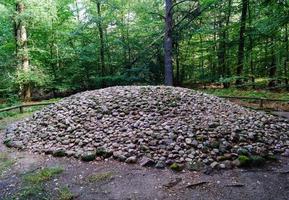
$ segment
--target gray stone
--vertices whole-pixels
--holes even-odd
[[[166,166],[165,162],[161,161],[158,161],[155,166],[156,168],[160,169],[164,169]]]
[[[133,164],[137,162],[137,160],[136,156],[132,156],[128,158],[125,160],[126,163]]]
[[[140,165],[144,167],[153,167],[155,165],[155,161],[147,157],[143,157],[140,162]]]

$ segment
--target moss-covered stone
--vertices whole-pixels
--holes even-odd
[[[238,157],[239,165],[238,167],[249,167],[251,163],[251,159],[247,156],[243,155],[241,155]]]
[[[269,161],[273,161],[274,162],[278,161],[277,157],[274,155],[266,155],[264,158]]]
[[[96,156],[105,157],[103,158],[108,158],[112,156],[113,154],[113,153],[102,147],[100,147],[96,149]]]
[[[66,156],[66,153],[64,149],[58,149],[52,152],[54,153],[52,155],[55,157],[62,157]]]
[[[183,170],[185,168],[181,165],[176,163],[174,163],[170,165],[170,168],[171,170],[179,172]]]
[[[12,145],[12,140],[11,139],[8,139],[4,140],[3,144],[4,144],[9,148],[10,148],[14,145]]]
[[[259,156],[252,156],[250,159],[250,163],[252,167],[261,167],[265,165],[266,161],[263,157]]]
[[[187,163],[187,168],[191,171],[200,171],[204,168],[204,164],[201,162],[191,162]]]
[[[96,153],[94,152],[88,152],[84,153],[81,157],[81,160],[87,162],[89,162],[95,160],[96,156]]]
[[[249,156],[249,153],[247,149],[243,148],[239,148],[237,152],[239,156],[240,155]]]
[[[224,156],[218,156],[217,159],[217,161],[223,161],[228,160],[228,158]]]

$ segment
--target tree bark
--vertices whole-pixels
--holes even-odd
[[[288,26],[286,23],[285,28],[285,38],[286,52],[286,56],[284,66],[285,82],[286,90],[289,91],[289,83],[288,72],[289,56],[289,46],[288,39],[289,41],[288,36]]]
[[[228,0],[228,11],[226,20],[226,24],[225,39],[225,73],[227,77],[230,77],[231,75],[231,70],[230,66],[229,59],[227,59],[229,55],[229,50],[228,45],[229,37],[228,26],[229,26],[232,13],[232,0]],[[229,88],[230,87],[230,83],[225,83],[224,86],[225,88]]]
[[[179,41],[175,41],[176,55],[175,54],[176,64],[176,78],[175,82],[177,83],[174,83],[178,86],[182,85],[181,84],[180,79],[180,65],[179,50]]]
[[[269,76],[271,80],[269,82],[268,87],[273,90],[276,85],[276,81],[275,77],[277,69],[276,62],[275,54],[274,49],[274,39],[272,38],[270,39],[271,43],[271,57],[270,55],[271,59],[271,62],[269,70]]]
[[[17,29],[16,37],[17,39],[17,45],[16,45],[18,49],[17,52],[18,68],[22,70],[23,70],[24,73],[29,73],[30,68],[29,65],[28,45],[27,43],[28,41],[26,28],[24,22],[20,19],[16,25]],[[29,83],[24,85],[20,86],[21,95],[24,101],[28,101],[31,100],[32,93],[31,86]],[[16,11],[18,15],[21,15],[25,10],[25,6],[23,2],[17,2],[16,5]]]
[[[255,76],[254,67],[253,52],[253,48],[254,42],[252,36],[252,32],[250,32],[249,37],[249,49],[250,65],[250,71],[251,75],[250,76],[252,83],[252,88],[254,89],[256,88],[255,83]],[[248,10],[249,26],[251,30],[252,28],[252,13],[251,8],[252,8],[248,2]]]
[[[165,85],[168,86],[173,86],[173,61],[172,63],[173,49],[173,10],[172,12],[173,1],[171,0],[165,0],[166,5],[165,6],[166,13],[165,20],[165,33],[164,50],[165,58],[164,56],[165,62]]]
[[[105,54],[104,50],[105,52],[104,43],[104,36],[102,24],[101,6],[101,5],[99,1],[97,3],[98,22],[98,26],[100,42],[100,59],[101,71],[101,75],[104,76],[105,76]]]
[[[249,0],[242,0],[242,11],[240,23],[239,40],[238,58],[237,67],[237,75],[238,77],[236,81],[236,85],[239,86],[243,83],[242,78],[239,77],[242,76],[244,64],[244,54],[245,40],[245,36],[246,26],[247,16],[248,6]]]

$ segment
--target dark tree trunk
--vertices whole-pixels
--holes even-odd
[[[220,16],[219,27],[220,31],[219,34],[219,38],[218,53],[217,51],[218,58],[219,72],[220,76],[224,78],[228,78],[230,75],[230,70],[227,64],[227,47],[228,35],[228,31],[227,29],[229,25],[230,21],[231,12],[231,8],[232,0],[229,0],[228,3],[227,7],[227,11],[225,15],[224,16]],[[228,82],[224,82],[223,84],[224,88],[228,88],[230,87],[230,83]],[[225,22],[225,28],[223,24],[223,23]]]
[[[213,53],[211,59],[212,66],[211,69],[212,67],[211,74],[211,78],[213,82],[217,81],[215,80],[220,78],[217,72],[216,67],[217,69],[216,62],[216,55],[218,54],[217,51],[217,33],[214,31],[213,39],[214,43],[213,48]],[[213,25],[214,29],[215,30],[216,30],[217,24],[217,22],[216,17],[217,19],[215,12],[213,12],[214,14],[214,20]],[[215,10],[217,9],[215,6]]]
[[[200,37],[201,53],[201,61],[200,63],[202,75],[202,80],[203,88],[206,89],[205,74],[204,63],[204,59],[203,44],[203,38],[201,34],[198,36]]]
[[[274,49],[274,42],[273,38],[269,39],[271,40],[271,53],[270,58],[271,56],[271,62],[269,70],[269,74],[270,80],[268,86],[269,88],[274,89],[274,88],[276,85],[276,80],[275,78],[277,69],[276,62],[275,54]]]
[[[176,56],[176,69],[177,67],[176,72],[176,78],[175,82],[177,83],[174,83],[178,86],[179,86],[181,85],[180,80],[180,66],[179,51],[179,41],[176,41],[175,43],[176,53],[175,58]]]
[[[289,83],[288,72],[289,56],[289,46],[288,39],[289,41],[288,36],[288,25],[286,25],[285,28],[285,36],[286,52],[286,56],[284,66],[285,82],[286,90],[289,91]]]
[[[253,89],[257,88],[255,86],[255,76],[254,67],[253,52],[253,48],[254,42],[252,36],[252,31],[250,31],[249,38],[249,52],[250,56],[249,54],[250,60],[250,71],[251,75],[250,76],[252,83],[252,87]],[[252,13],[250,4],[248,2],[248,10],[249,26],[251,30],[252,28]]]
[[[247,16],[248,6],[249,0],[242,0],[242,11],[240,23],[239,41],[238,57],[237,68],[237,75],[238,77],[236,81],[236,85],[239,86],[242,84],[242,78],[239,78],[242,76],[244,64],[244,54],[245,40],[245,36],[246,26]]]
[[[173,29],[173,10],[172,12],[173,1],[171,0],[165,0],[166,5],[165,6],[166,13],[165,22],[165,36],[164,47],[164,51],[165,57],[164,55],[165,63],[165,85],[168,86],[173,86],[173,63],[172,59],[173,53]]]
[[[218,59],[218,73],[220,76],[221,77],[225,78],[226,58],[226,46],[225,42],[226,38],[226,35],[222,21],[220,21],[219,24],[219,30],[220,28],[219,36],[218,49],[217,53]]]
[[[226,20],[226,24],[225,39],[225,73],[227,77],[230,77],[231,75],[231,69],[229,64],[229,59],[227,59],[229,54],[228,42],[229,40],[229,34],[228,29],[227,29],[230,23],[231,16],[232,12],[232,0],[228,0],[228,11]],[[229,83],[225,83],[224,86],[225,88],[229,88],[230,87],[230,83],[228,82]]]
[[[99,37],[100,41],[100,58],[101,74],[103,76],[105,76],[105,55],[104,40],[104,36],[102,24],[101,6],[101,5],[99,1],[97,3],[98,22]]]

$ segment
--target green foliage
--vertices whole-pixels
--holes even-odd
[[[43,168],[43,169],[28,173],[23,176],[24,186],[20,191],[19,191],[11,198],[9,199],[25,200],[29,199],[46,200],[50,200],[52,196],[52,194],[47,192],[45,189],[44,184],[45,183],[49,181],[54,177],[62,173],[63,169],[59,167],[54,167],[52,168]],[[68,195],[67,191],[62,190],[59,194],[60,197],[68,197]]]
[[[59,195],[58,193],[58,200],[72,200],[74,197],[73,193],[70,191],[68,187],[61,187],[63,188],[59,188],[58,191]]]
[[[30,199],[45,200],[50,200],[50,195],[46,193],[44,187],[41,185],[27,185],[29,186],[25,186],[19,191],[11,198],[9,199],[16,200],[26,200]]]
[[[15,76],[14,82],[17,86],[30,85],[35,86],[33,87],[41,86],[39,87],[44,86],[47,84],[48,80],[47,80],[48,78],[43,71],[35,67],[31,67],[28,71],[22,69],[18,69]]]
[[[52,168],[44,168],[36,172],[30,173],[24,175],[24,181],[29,184],[36,184],[36,185],[50,180],[55,176],[62,173],[64,170],[63,168],[59,167],[54,167]]]
[[[107,181],[112,179],[114,175],[112,172],[107,172],[103,173],[96,173],[89,176],[88,176],[87,180],[89,181],[87,182],[93,183]]]
[[[21,86],[28,85],[33,88],[33,93],[40,91],[44,93],[69,93],[118,85],[130,85],[163,84],[164,76],[164,58],[163,51],[164,27],[164,0],[133,1],[129,0],[100,1],[100,16],[97,11],[96,1],[76,0],[23,0],[26,9],[20,14],[15,11],[15,0],[3,0],[0,4],[0,57],[0,103],[4,99],[17,99]],[[197,86],[207,83],[217,83],[232,87],[238,78],[243,80],[242,86],[248,88],[266,88],[271,81],[276,81],[275,89],[286,89],[286,80],[289,76],[285,63],[288,62],[288,21],[288,1],[251,1],[249,5],[245,34],[244,68],[241,76],[236,76],[237,60],[239,48],[240,15],[242,5],[240,1],[202,0],[200,1],[185,1],[176,5],[173,9],[174,14],[173,53],[175,79],[178,85]],[[26,71],[21,70],[18,64],[22,50],[16,47],[14,27],[20,22],[24,24],[28,33],[28,49],[30,69]],[[99,41],[102,29],[104,45]],[[104,60],[101,64],[101,51],[104,55]],[[269,74],[272,66],[277,69]]]

